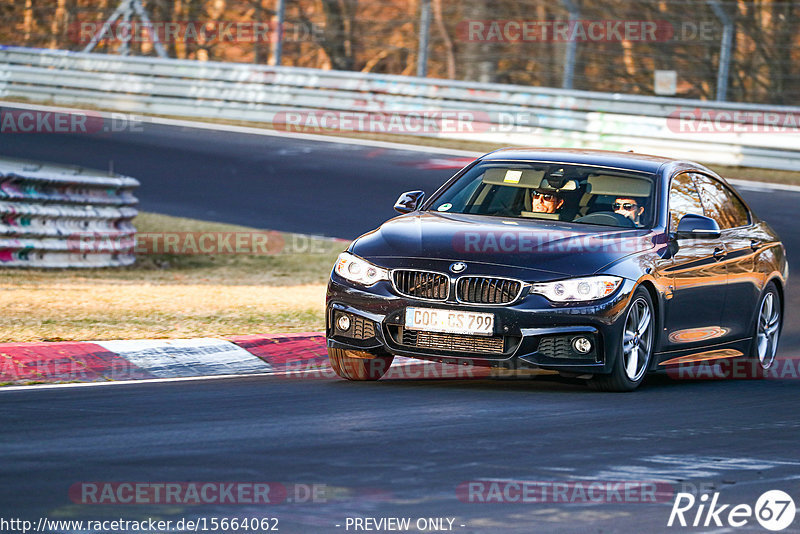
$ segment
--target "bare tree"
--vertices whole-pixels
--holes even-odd
[[[353,37],[352,33],[353,21],[353,15],[358,0],[320,0],[325,18],[324,40],[320,44],[330,60],[333,70],[352,70],[355,63],[353,51]]]
[[[488,83],[496,81],[497,67],[497,59],[494,55],[496,46],[491,42],[466,39],[459,55],[464,79]],[[466,21],[486,21],[498,18],[498,10],[488,2],[479,0],[470,2],[465,6],[464,12]]]
[[[435,23],[440,37],[444,43],[447,78],[451,79],[455,79],[456,75],[456,66],[455,51],[453,42],[449,35],[443,19],[442,4],[442,0],[432,0],[432,7]]]

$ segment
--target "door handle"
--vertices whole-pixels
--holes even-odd
[[[752,239],[750,242],[750,247],[754,252],[758,250],[760,247],[761,242],[755,239]]]
[[[713,257],[718,261],[724,259],[727,255],[727,251],[723,248],[718,247],[714,249]]]

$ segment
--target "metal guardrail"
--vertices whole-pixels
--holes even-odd
[[[131,221],[137,213],[133,189],[139,185],[138,180],[123,176],[106,176],[96,171],[17,160],[0,159],[0,267],[37,267],[41,268],[106,267],[129,265],[134,262],[135,229]]]
[[[413,114],[423,112],[473,112],[472,131],[403,131],[407,134],[515,145],[591,148],[638,151],[717,164],[795,170],[800,162],[800,126],[781,120],[782,128],[771,128],[763,123],[767,115],[800,119],[800,108],[715,102],[567,90],[301,68],[120,56],[0,46],[0,97],[16,97],[67,105],[91,105],[119,111],[187,117],[251,121],[283,128],[287,111],[329,110],[337,112]]]

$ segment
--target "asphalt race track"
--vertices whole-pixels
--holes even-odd
[[[281,532],[342,532],[347,516],[456,517],[457,532],[666,532],[673,494],[658,503],[475,503],[459,501],[456,490],[463,482],[494,480],[549,481],[667,481],[673,491],[721,492],[720,503],[753,503],[766,490],[781,489],[796,497],[800,488],[800,460],[797,455],[798,418],[796,381],[722,381],[676,382],[658,377],[636,394],[597,394],[582,386],[542,379],[519,381],[384,381],[372,384],[272,377],[208,381],[0,392],[2,407],[0,501],[14,516],[83,519],[161,517],[279,517]],[[253,481],[324,485],[327,502],[210,506],[77,505],[68,498],[68,487],[81,482]],[[765,532],[756,524],[740,532]]]
[[[297,375],[182,382],[0,391],[0,459],[0,504],[6,517],[64,519],[278,517],[281,532],[345,532],[347,517],[451,518],[454,532],[729,532],[721,527],[667,528],[674,492],[719,493],[719,504],[754,504],[763,491],[780,488],[800,503],[799,378],[779,380],[677,380],[656,375],[634,394],[597,394],[582,385],[546,377],[518,380],[385,380],[371,385]],[[108,135],[0,135],[0,155],[106,168],[112,159],[115,171],[140,178],[140,209],[296,232],[353,237],[393,215],[391,207],[400,192],[417,188],[431,191],[454,171],[426,169],[432,154],[349,145],[144,125],[144,131]],[[293,488],[316,484],[324,491],[314,503],[291,493],[283,503],[271,505],[84,505],[70,500],[69,487],[84,481],[145,482],[227,481],[278,482]],[[519,482],[664,481],[669,490],[652,502],[473,503],[456,489],[471,481],[487,485],[492,481]],[[778,231],[788,248],[792,274],[800,272],[800,233],[795,222],[800,194],[742,190],[750,205]],[[780,356],[800,353],[800,289],[790,284]],[[766,532],[753,518],[737,532]],[[800,530],[800,517],[785,532]]]

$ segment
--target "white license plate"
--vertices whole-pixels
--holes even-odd
[[[494,314],[477,312],[410,307],[406,308],[405,327],[409,329],[448,333],[479,335],[492,335],[494,327]]]

